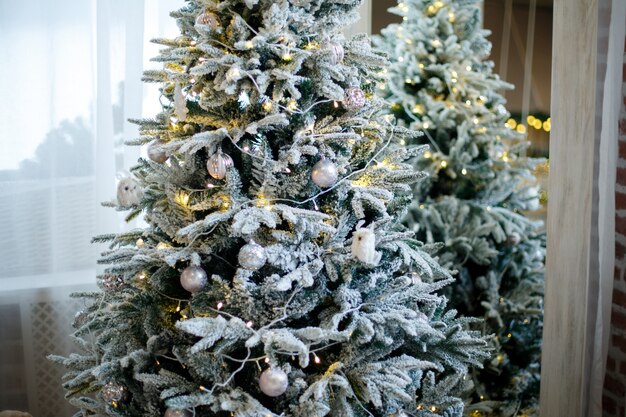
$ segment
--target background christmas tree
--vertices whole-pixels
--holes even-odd
[[[381,114],[381,101],[372,94],[386,60],[372,50],[365,35],[344,42],[340,30],[355,19],[360,0],[189,0],[184,8],[173,13],[182,33],[175,39],[160,39],[163,70],[145,72],[145,81],[162,83],[163,110],[155,119],[138,121],[143,135],[134,145],[148,144],[149,160],[141,160],[132,170],[133,176],[120,181],[116,206],[133,217],[143,212],[148,228],[95,239],[112,245],[100,261],[108,267],[99,279],[102,292],[76,295],[89,300],[88,307],[76,316],[74,337],[83,350],[66,358],[52,357],[69,368],[64,385],[70,401],[83,411],[80,415],[265,417],[270,416],[459,416],[464,404],[455,394],[470,367],[487,359],[487,343],[478,332],[465,330],[469,320],[457,318],[438,293],[452,278],[398,222],[411,198],[411,184],[421,177],[407,161],[424,149],[398,146],[417,134],[397,127]]]
[[[385,73],[389,82],[380,86],[383,95],[393,103],[392,110],[402,125],[422,131],[426,134],[409,144],[429,144],[430,150],[415,160],[416,167],[431,174],[428,179],[419,183],[415,190],[415,200],[405,221],[427,243],[442,242],[442,247],[437,253],[443,265],[458,271],[455,284],[444,292],[461,314],[485,318],[483,332],[495,334],[496,355],[484,368],[473,372],[474,388],[468,393],[470,402],[481,403],[468,409],[471,416],[490,415],[504,416],[534,415],[537,411],[542,323],[543,265],[545,242],[540,230],[541,224],[532,221],[523,214],[539,207],[537,182],[532,172],[538,161],[523,157],[528,142],[525,137],[504,125],[509,115],[499,90],[512,87],[492,73],[493,63],[487,60],[491,46],[481,25],[478,0],[404,0],[390,11],[403,17],[402,23],[387,26],[377,44],[391,56],[392,66]]]

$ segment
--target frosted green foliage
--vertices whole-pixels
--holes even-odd
[[[498,90],[512,88],[492,73],[493,63],[487,59],[492,45],[487,39],[488,31],[481,29],[479,0],[404,0],[390,11],[404,18],[402,23],[389,25],[376,44],[391,57],[392,65],[383,71],[388,81],[379,84],[381,95],[390,101],[399,125],[424,132],[424,136],[408,141],[406,145],[427,144],[431,149],[414,161],[416,168],[429,174],[429,178],[415,186],[415,199],[404,222],[427,244],[442,243],[436,253],[441,264],[457,272],[455,284],[444,290],[454,308],[462,314],[486,319],[482,328],[485,334],[495,333],[493,344],[496,350],[494,358],[486,363],[484,369],[473,371],[472,384],[468,384],[468,401],[475,404],[465,410],[470,415],[512,416],[536,414],[539,387],[545,243],[540,224],[526,217],[525,213],[539,208],[537,183],[532,171],[540,161],[522,157],[528,139],[504,125],[509,116],[504,99]]]
[[[372,93],[387,60],[372,50],[365,35],[344,41],[340,29],[354,20],[359,0],[225,0],[220,2],[189,0],[184,8],[173,13],[182,34],[174,40],[160,39],[162,70],[145,72],[145,81],[161,83],[163,110],[152,120],[139,120],[142,137],[129,142],[138,145],[157,140],[151,147],[152,160],[141,160],[131,171],[144,190],[141,202],[130,210],[129,218],[143,213],[149,227],[122,234],[97,237],[95,241],[111,243],[100,261],[106,268],[101,292],[77,295],[90,301],[74,335],[82,351],[67,358],[54,357],[69,369],[64,384],[69,400],[82,410],[82,416],[162,416],[168,407],[202,417],[372,417],[384,417],[403,412],[411,416],[461,416],[464,405],[458,394],[470,367],[479,366],[489,355],[488,340],[469,328],[475,319],[459,318],[439,292],[452,281],[451,276],[401,224],[415,181],[423,177],[409,162],[425,148],[398,146],[419,134],[394,125],[381,111],[382,101]],[[258,386],[262,371],[279,367],[289,378],[286,392],[270,398]],[[312,179],[313,166],[323,158],[337,166],[338,180],[328,188],[320,188]],[[192,264],[207,272],[206,286],[190,294],[181,285],[181,272]],[[240,262],[241,249],[251,241],[262,247],[262,263]],[[363,106],[346,105],[343,94],[350,87],[366,92]],[[127,395],[115,401],[102,397],[104,385],[124,388]],[[211,175],[207,174],[207,162],[219,156]],[[337,45],[343,45],[345,56],[339,60]]]

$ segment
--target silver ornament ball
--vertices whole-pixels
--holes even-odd
[[[507,243],[510,245],[516,245],[520,243],[521,241],[521,237],[518,233],[514,232],[507,236]]]
[[[262,392],[266,395],[272,397],[277,397],[285,393],[288,387],[288,375],[280,368],[269,368],[262,373],[259,380],[259,385]]]
[[[161,164],[167,161],[168,157],[166,153],[158,148],[166,142],[159,140],[154,140],[148,145],[147,152],[149,158],[153,161]]]
[[[338,178],[338,171],[336,165],[331,161],[326,159],[322,159],[315,164],[312,169],[311,177],[314,183],[320,187],[324,188],[328,188],[332,186],[337,182]]]
[[[221,31],[221,25],[218,18],[216,14],[206,11],[197,16],[195,23],[196,30],[202,30],[206,31],[207,30],[217,32]]]
[[[118,290],[124,287],[125,283],[123,277],[110,273],[106,273],[99,277],[99,282],[102,289],[107,292],[113,292]]]
[[[207,168],[209,175],[215,179],[221,180],[225,178],[227,173],[228,169],[233,166],[233,161],[231,157],[223,152],[220,147],[217,152],[210,157],[207,162]]]
[[[323,49],[330,51],[331,55],[331,64],[336,65],[343,61],[344,57],[344,50],[343,46],[339,43],[334,41],[329,41],[324,44]]]
[[[356,87],[350,87],[345,90],[343,105],[346,110],[351,111],[355,111],[360,109],[365,106],[366,100],[365,93],[360,88]]]
[[[414,285],[422,282],[422,279],[420,274],[416,272],[410,272],[407,276],[411,279],[411,283]]]
[[[267,256],[264,248],[256,243],[252,241],[251,242],[243,246],[240,250],[238,257],[239,264],[245,269],[254,271],[259,269],[264,266],[267,260]]]
[[[169,408],[164,412],[164,417],[191,417],[192,413],[185,409],[182,410],[178,409]]]
[[[122,385],[112,382],[108,382],[102,387],[101,394],[103,400],[107,403],[111,403],[124,401],[127,397],[128,393],[126,388]]]
[[[184,269],[180,276],[180,282],[182,287],[189,292],[194,293],[199,291],[206,287],[208,281],[207,274],[202,268],[198,266],[193,265]]]
[[[88,315],[86,311],[82,310],[76,313],[73,321],[72,326],[77,329],[81,327],[86,323]]]

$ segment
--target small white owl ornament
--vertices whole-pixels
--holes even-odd
[[[351,252],[353,257],[358,259],[362,262],[374,266],[378,265],[382,257],[382,253],[375,250],[376,239],[373,228],[363,228],[364,221],[360,221],[356,226],[356,230],[353,234],[353,239],[351,247]]]
[[[117,202],[120,207],[130,207],[135,206],[139,204],[143,195],[143,191],[138,183],[135,179],[129,177],[125,177],[120,179],[117,187]]]

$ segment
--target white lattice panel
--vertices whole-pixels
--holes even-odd
[[[55,417],[72,416],[75,411],[65,400],[61,386],[61,378],[64,372],[63,368],[47,360],[46,356],[52,353],[66,355],[75,350],[68,335],[73,331],[72,324],[75,313],[82,307],[81,301],[68,298],[71,292],[85,290],[85,286],[76,287],[0,293],[0,409],[17,409],[30,412],[34,417]]]

